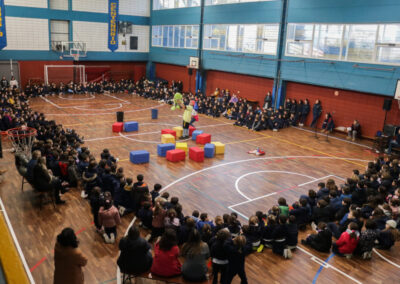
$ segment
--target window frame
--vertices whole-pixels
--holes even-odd
[[[353,63],[358,63],[376,65],[399,66],[400,62],[384,62],[378,61],[377,55],[379,47],[387,47],[400,48],[400,41],[395,43],[383,43],[378,41],[380,34],[381,30],[381,26],[386,25],[398,25],[400,29],[400,22],[380,23],[335,23],[331,22],[327,23],[319,22],[306,23],[302,22],[298,22],[294,23],[287,23],[286,31],[290,24],[305,24],[303,25],[312,24],[313,26],[313,38],[311,43],[312,45],[311,56],[298,55],[294,55],[288,54],[288,42],[293,42],[293,40],[288,40],[288,36],[287,31],[285,37],[285,48],[284,57],[291,57],[304,58],[318,60],[333,61]],[[339,59],[333,59],[329,58],[319,57],[312,56],[312,52],[314,44],[315,38],[315,31],[317,25],[343,25],[342,37],[341,41],[340,50],[340,54]],[[373,53],[371,61],[355,60],[348,60],[348,53],[350,42],[351,36],[350,27],[354,25],[376,25],[377,27],[375,37]],[[345,54],[342,53],[345,51]]]
[[[151,46],[154,47],[164,48],[185,49],[198,49],[199,43],[199,37],[187,36],[186,31],[187,31],[187,27],[197,27],[199,30],[199,25],[152,25],[151,28],[152,32],[151,41]],[[192,43],[193,39],[197,39],[197,43],[198,43],[196,47],[188,47],[186,43],[186,39],[190,39],[191,44]],[[158,35],[154,36],[153,31],[153,27],[157,27],[161,30],[161,35]],[[153,43],[153,39],[156,38],[161,38],[160,45],[154,45]],[[166,28],[168,34],[166,38],[166,44],[164,47],[164,28]],[[177,30],[179,34],[179,35],[177,39],[178,46],[175,46],[176,40],[175,36],[176,32]],[[170,37],[170,29],[172,29],[172,46],[169,46],[171,40]],[[182,39],[182,29],[184,32],[183,43],[183,47],[180,46]]]

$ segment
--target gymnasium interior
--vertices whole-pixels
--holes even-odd
[[[400,0],[9,0],[0,0],[0,153],[0,283],[21,284],[191,283],[285,283],[400,283]]]

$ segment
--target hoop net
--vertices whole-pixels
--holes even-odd
[[[75,53],[77,54],[72,54],[73,60],[75,61],[79,61],[80,55],[79,53]]]
[[[19,128],[15,128],[7,130],[7,135],[12,144],[13,148],[15,149],[16,153],[21,153],[25,155],[28,159],[31,159],[32,149],[32,145],[36,135],[37,135],[37,130],[33,128],[27,127],[17,127]]]

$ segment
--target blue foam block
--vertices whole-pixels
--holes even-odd
[[[125,122],[124,125],[124,131],[127,132],[137,131],[139,130],[139,126],[138,122],[134,121],[128,121],[130,122]]]
[[[196,137],[201,134],[203,134],[203,131],[201,130],[195,130],[194,132],[193,130],[192,136],[192,140],[195,141],[196,141]]]
[[[148,163],[149,161],[150,155],[148,151],[142,150],[138,150],[140,151],[131,151],[130,154],[130,161],[135,164],[137,164]]]
[[[151,115],[152,119],[157,119],[158,117],[158,109],[151,109]]]
[[[215,153],[215,145],[210,143],[206,143],[208,144],[205,144],[204,149],[204,153],[206,154],[204,154],[206,158],[213,158]]]
[[[169,150],[174,150],[175,148],[175,144],[169,143],[165,143],[167,144],[158,144],[157,149],[158,156],[164,157],[166,156],[166,152]]]

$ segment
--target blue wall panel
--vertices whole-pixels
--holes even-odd
[[[348,23],[366,23],[389,22],[399,22],[400,4],[400,0],[289,0],[289,7],[288,22],[297,22],[301,23],[306,22]]]
[[[198,25],[200,21],[200,7],[192,7],[190,8],[169,9],[163,10],[153,10],[151,13],[151,25]]]
[[[230,4],[222,5],[206,6],[204,16],[204,23],[206,24],[221,23],[219,24],[229,23],[233,23],[237,24],[244,23],[279,23],[280,19],[281,1],[269,1],[265,2],[254,2],[250,3]]]
[[[152,47],[150,50],[150,59],[152,62],[172,64],[185,66],[189,65],[189,57],[192,56],[197,56],[197,50],[189,49],[167,48],[160,48]]]
[[[233,53],[213,51],[203,51],[203,65],[206,70],[217,70],[250,75],[273,78],[276,66],[276,61],[270,60],[262,60],[265,59],[273,59],[273,57],[263,56],[261,55]]]

